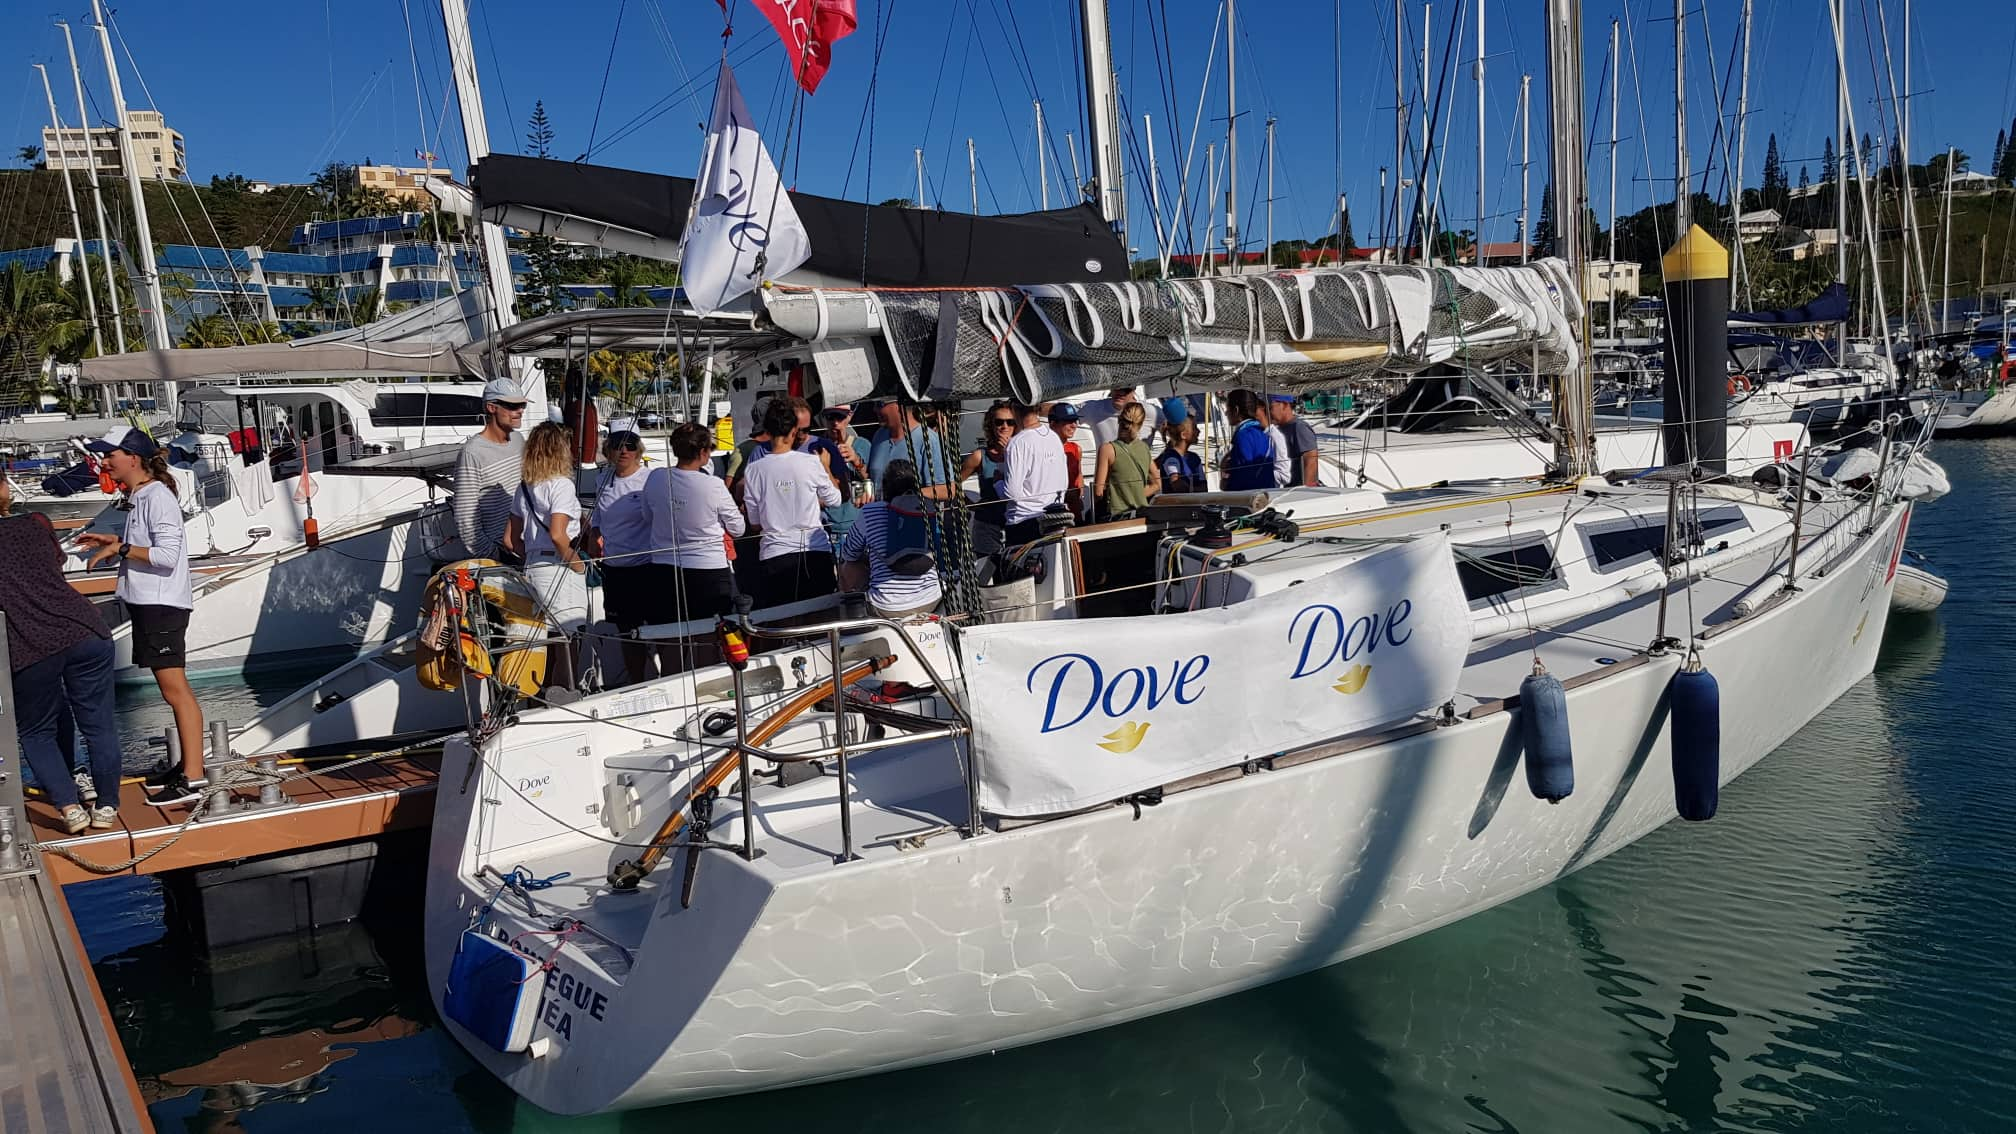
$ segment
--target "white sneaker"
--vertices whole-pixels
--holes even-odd
[[[89,825],[92,830],[104,830],[113,828],[119,825],[118,811],[116,807],[105,806],[103,807],[91,807],[89,815]]]
[[[92,776],[87,770],[80,769],[73,772],[73,779],[78,788],[82,802],[86,805],[92,805],[98,801],[99,795]]]
[[[81,805],[74,804],[66,806],[62,809],[62,819],[67,830],[71,834],[82,833],[89,824],[89,816]]]

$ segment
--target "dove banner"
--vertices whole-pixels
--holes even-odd
[[[1304,559],[1312,574],[1296,584],[1226,607],[1174,614],[985,625],[959,631],[980,772],[981,806],[995,815],[1032,816],[1087,808],[1197,774],[1383,726],[1435,709],[1454,694],[1471,641],[1470,614],[1445,534],[1434,533],[1323,572],[1324,557]]]

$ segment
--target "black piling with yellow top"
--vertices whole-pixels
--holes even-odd
[[[1728,390],[1727,329],[1730,299],[1729,252],[1699,226],[1691,226],[1662,258],[1666,320],[1663,442],[1667,465],[1693,463],[1716,475],[1726,472]]]

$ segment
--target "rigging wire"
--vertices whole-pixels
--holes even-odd
[[[593,150],[610,76],[613,70],[613,62],[620,39],[620,31],[628,0],[619,0],[619,6],[612,32],[611,40],[600,85],[594,114],[591,120],[591,128],[588,140],[588,151]],[[581,155],[585,158],[587,150]]]

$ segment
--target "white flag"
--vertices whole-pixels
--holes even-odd
[[[706,153],[695,189],[697,208],[685,234],[681,266],[682,280],[689,302],[701,315],[712,313],[755,288],[765,278],[775,279],[803,264],[809,256],[809,239],[743,100],[730,68],[724,62],[720,69]],[[763,255],[760,279],[757,261]]]

